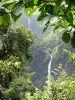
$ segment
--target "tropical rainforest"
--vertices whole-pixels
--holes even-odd
[[[75,1],[73,0],[0,0],[0,100],[75,100]]]

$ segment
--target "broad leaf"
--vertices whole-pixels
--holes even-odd
[[[37,4],[38,2],[38,0],[34,0],[34,4]]]
[[[15,4],[12,9],[12,12],[17,16],[22,13],[23,13],[24,7],[24,5],[20,2],[19,2]]]
[[[48,16],[44,18],[43,19],[41,22],[41,28],[43,25],[44,27],[46,23],[50,20],[50,16]]]
[[[48,16],[48,14],[42,12],[42,14],[41,12],[37,19],[39,21],[43,20],[44,18]]]
[[[21,15],[20,13],[17,17],[14,13],[11,13],[11,15],[12,19],[16,22],[19,18]]]
[[[7,2],[2,5],[4,7],[9,10],[13,10],[12,9],[16,2],[15,1],[13,2]]]
[[[71,44],[74,49],[75,47],[75,35],[74,33],[71,39]]]
[[[4,15],[0,17],[1,21],[0,19],[1,23],[2,24],[8,24],[10,21],[10,17],[8,13],[4,14]]]
[[[16,2],[12,3],[6,7],[10,10],[12,10],[12,9],[15,4],[15,3]]]
[[[62,36],[62,39],[65,43],[69,43],[70,39],[70,33],[66,31],[65,31]]]
[[[45,11],[51,15],[53,15],[54,11],[54,6],[52,5],[46,5],[45,7]]]

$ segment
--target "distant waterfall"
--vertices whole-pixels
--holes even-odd
[[[52,59],[53,55],[51,53],[50,57],[51,57],[50,61],[48,65],[48,81],[49,81],[51,73],[51,69]],[[48,83],[48,87],[50,88],[50,83]]]
[[[30,28],[30,16],[28,19],[28,28]]]
[[[51,53],[50,57],[51,57],[50,61],[48,65],[48,78],[51,74],[51,70],[52,58],[53,57]]]

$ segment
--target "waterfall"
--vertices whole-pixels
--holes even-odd
[[[53,53],[50,54],[50,58],[51,58],[49,63],[48,66],[48,79],[50,77],[51,73],[51,68],[52,60],[54,53],[57,49],[56,46],[53,50],[51,49],[49,50]]]
[[[52,59],[53,55],[52,56],[53,52],[50,56],[50,58],[51,58],[49,63],[48,66],[48,82],[50,80],[51,70]],[[48,83],[48,87],[50,88],[50,83]]]
[[[30,18],[28,18],[28,28],[30,28]]]
[[[48,65],[48,78],[51,74],[51,70],[52,58],[53,57],[51,53],[50,57],[51,57],[50,61]]]

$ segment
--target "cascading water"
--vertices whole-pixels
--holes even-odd
[[[51,58],[49,63],[48,66],[48,79],[50,77],[51,73],[51,69],[52,59],[54,54],[57,49],[56,46],[53,50],[51,49],[49,50],[53,53],[50,54],[50,58]]]
[[[50,61],[48,65],[48,76],[49,78],[51,74],[51,70],[52,58],[53,57],[51,53],[50,57],[51,57]]]
[[[30,18],[28,18],[28,28],[30,28]]]
[[[50,61],[48,65],[48,80],[49,82],[50,78],[51,72],[51,67],[52,61],[53,53],[49,56],[51,57]],[[48,86],[50,89],[50,83],[48,82]]]

